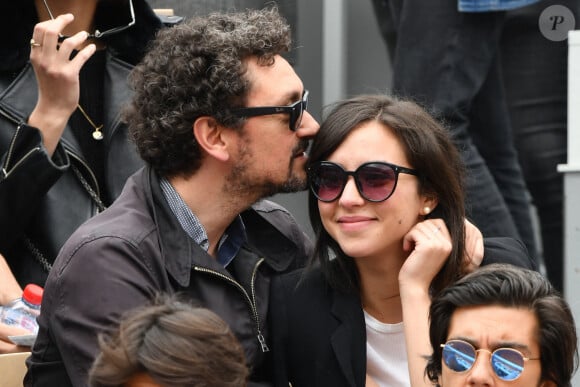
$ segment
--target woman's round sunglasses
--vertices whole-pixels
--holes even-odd
[[[473,366],[476,360],[478,352],[483,351],[491,353],[490,360],[492,369],[498,378],[505,381],[513,381],[520,377],[523,371],[525,361],[534,360],[538,360],[541,358],[530,358],[526,357],[518,350],[511,348],[497,348],[493,352],[485,349],[476,349],[471,343],[461,340],[451,340],[446,343],[441,345],[443,362],[450,370],[460,373],[470,370]]]
[[[314,164],[308,169],[309,184],[312,192],[317,199],[323,202],[331,202],[337,200],[342,194],[348,180],[348,176],[353,176],[358,191],[363,198],[371,202],[379,202],[387,200],[394,192],[397,184],[399,172],[418,176],[417,170],[411,169],[384,162],[370,162],[362,164],[354,171],[347,171],[339,165],[335,163],[327,161],[322,161]]]

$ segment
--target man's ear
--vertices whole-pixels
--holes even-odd
[[[213,117],[207,116],[201,116],[195,120],[192,126],[194,136],[200,147],[202,149],[210,156],[222,161],[227,161],[230,157],[229,148],[228,148],[231,137],[228,129],[218,123]]]
[[[542,381],[540,385],[540,387],[558,387],[556,383],[552,381]]]

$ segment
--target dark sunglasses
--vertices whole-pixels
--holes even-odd
[[[300,126],[304,111],[307,110],[309,90],[305,90],[301,99],[293,104],[285,106],[250,107],[240,108],[232,110],[233,114],[239,117],[248,117],[278,114],[289,114],[289,127],[291,131],[296,131]]]
[[[506,381],[512,381],[518,379],[523,371],[525,361],[534,360],[538,360],[541,358],[530,358],[526,357],[518,350],[511,348],[499,348],[493,351],[494,352],[484,349],[475,349],[473,345],[463,340],[451,340],[444,344],[441,344],[442,350],[442,356],[444,364],[451,370],[458,373],[465,372],[471,369],[476,361],[477,353],[481,351],[485,351],[491,353],[490,361],[492,369],[499,379]]]
[[[135,24],[135,14],[132,0],[129,0],[129,7],[130,11],[131,19],[127,25],[120,26],[109,29],[102,32],[97,29],[94,34],[89,34],[87,39],[97,39],[125,30],[129,28]],[[49,14],[50,18],[54,20],[54,17],[46,1],[47,0],[43,0],[45,7]],[[70,37],[65,35],[59,34],[58,42],[61,42]]]
[[[337,164],[329,161],[321,161],[309,167],[308,172],[310,189],[317,199],[323,202],[330,202],[334,201],[340,197],[346,185],[349,176],[353,176],[358,191],[363,198],[371,202],[379,202],[387,200],[394,192],[397,184],[399,172],[418,176],[417,170],[411,169],[384,162],[370,162],[362,164],[354,171],[347,171]]]

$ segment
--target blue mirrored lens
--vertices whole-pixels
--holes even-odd
[[[469,370],[473,366],[476,357],[476,353],[473,347],[467,343],[456,341],[449,342],[444,346],[442,351],[443,359],[447,367],[456,372],[463,372]]]
[[[515,351],[507,349],[499,349],[494,352],[491,358],[492,368],[499,378],[506,381],[511,381],[517,379],[523,371],[524,360],[521,354]]]

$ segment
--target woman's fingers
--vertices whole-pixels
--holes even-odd
[[[88,33],[84,31],[75,34],[63,40],[59,38],[65,27],[75,19],[71,14],[65,14],[51,20],[37,24],[34,29],[33,38],[35,45],[31,44],[30,59],[36,76],[38,87],[38,98],[36,106],[29,116],[28,124],[39,128],[43,134],[43,143],[51,156],[59,141],[68,120],[78,105],[80,92],[79,74],[82,67],[95,51],[95,44],[89,44],[85,46]]]
[[[57,51],[59,37],[64,28],[74,20],[74,16],[71,14],[66,14],[60,15],[57,18],[36,24],[34,28],[32,39],[41,46],[32,47],[31,51],[31,60],[41,55],[55,55]]]

